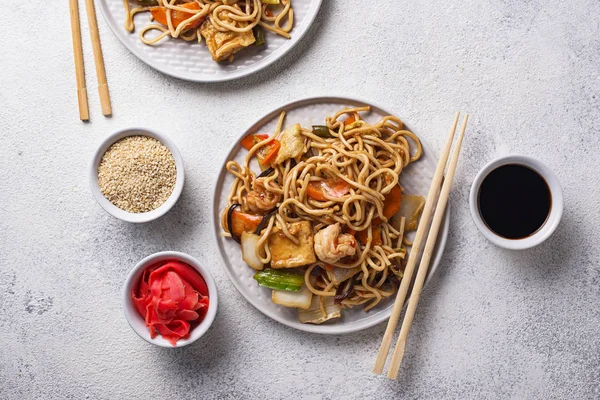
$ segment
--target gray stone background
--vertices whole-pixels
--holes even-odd
[[[81,20],[92,122],[84,124],[78,120],[67,2],[15,2],[0,14],[0,135],[0,398],[82,398],[105,399],[180,398],[425,398],[600,399],[600,178],[600,1],[590,0],[421,2],[325,0],[313,28],[297,48],[271,67],[248,78],[221,84],[192,84],[165,76],[142,64],[119,43],[98,15],[115,117],[103,119],[99,109],[87,23]],[[332,94],[362,97],[387,106],[406,120],[439,152],[454,112],[459,109],[472,115],[452,196],[451,232],[440,270],[424,293],[415,319],[398,383],[369,373],[386,324],[345,336],[322,336],[295,331],[262,316],[237,293],[219,264],[209,222],[212,186],[222,160],[240,133],[259,116],[281,104],[300,97]],[[137,261],[153,252],[172,249],[192,253],[208,266],[217,280],[221,301],[217,319],[205,338],[191,347],[175,350],[155,348],[135,336],[122,315],[120,295],[125,276]],[[113,130],[137,124],[167,132],[183,152],[188,180],[179,203],[163,219],[144,225],[130,225],[110,217],[95,203],[88,186],[87,168],[95,147]],[[512,152],[537,157],[556,171],[564,187],[565,211],[561,225],[546,243],[529,251],[511,252],[492,246],[477,232],[468,212],[468,191],[475,174],[488,160]]]

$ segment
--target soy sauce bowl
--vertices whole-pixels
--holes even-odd
[[[534,247],[540,244],[550,237],[557,227],[562,217],[564,204],[562,188],[556,174],[547,166],[541,162],[530,157],[519,155],[511,155],[495,159],[483,167],[476,176],[471,187],[469,200],[471,213],[474,223],[482,234],[491,242],[498,246],[512,250],[522,250]],[[479,194],[482,183],[489,174],[496,169],[505,165],[519,165],[527,167],[536,172],[546,181],[551,197],[551,207],[547,219],[539,229],[529,236],[517,239],[511,239],[501,236],[489,228],[483,219],[480,211],[479,202]]]

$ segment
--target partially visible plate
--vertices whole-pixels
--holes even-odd
[[[274,304],[271,300],[271,290],[259,286],[253,278],[255,271],[242,260],[240,246],[232,239],[221,237],[220,213],[227,205],[227,199],[234,177],[226,172],[225,165],[229,160],[235,160],[242,165],[246,153],[239,141],[248,134],[260,132],[267,133],[274,132],[281,111],[287,112],[284,128],[298,123],[306,127],[316,124],[323,124],[326,116],[331,116],[344,107],[367,105],[371,106],[371,113],[361,113],[362,118],[373,123],[386,115],[396,115],[402,117],[388,109],[383,109],[368,102],[348,98],[330,97],[320,97],[296,101],[276,109],[261,118],[242,134],[225,160],[216,183],[213,204],[213,223],[217,245],[225,271],[236,288],[247,300],[260,311],[271,318],[288,326],[304,331],[328,334],[341,334],[362,330],[387,320],[391,314],[391,310],[395,296],[383,300],[375,307],[368,312],[363,311],[362,307],[342,310],[342,317],[319,325],[303,324],[298,321],[296,310]],[[420,160],[408,166],[401,174],[401,182],[407,193],[426,196],[438,161],[422,136],[407,126],[412,131],[420,137],[423,147],[423,155]],[[449,231],[448,208],[439,234],[426,284],[438,268]],[[414,239],[414,231],[407,236]]]
[[[223,62],[217,63],[213,61],[204,41],[200,44],[196,42],[187,42],[183,40],[166,38],[158,44],[152,46],[146,45],[140,41],[139,30],[150,22],[146,13],[136,15],[135,20],[136,29],[132,34],[124,29],[125,15],[123,0],[99,0],[99,7],[106,21],[113,32],[122,43],[136,56],[141,60],[152,67],[168,75],[186,80],[198,82],[220,82],[243,77],[258,71],[268,66],[280,58],[295,46],[308,30],[317,15],[322,0],[292,0],[292,6],[294,10],[294,26],[290,34],[292,39],[287,39],[271,32],[266,32],[266,45],[259,48],[251,46],[237,53],[232,63]]]

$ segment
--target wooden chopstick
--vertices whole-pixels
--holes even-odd
[[[381,374],[383,370],[392,342],[393,337],[406,297],[409,288],[416,263],[423,246],[423,240],[426,234],[440,189],[445,167],[448,159],[460,114],[461,113],[457,112],[454,119],[453,124],[449,132],[447,140],[443,149],[430,186],[425,205],[411,250],[400,286],[398,290],[391,314],[377,357],[374,367],[372,371],[377,374]]]
[[[94,3],[94,0],[85,0],[86,9],[94,56],[98,86],[98,90],[101,104],[102,114],[106,116],[112,114],[110,99],[106,77],[105,69],[100,40]]]
[[[83,55],[79,15],[78,0],[69,0],[70,10],[70,15],[72,36],[77,87],[77,93],[80,119],[83,121],[89,120],[89,112],[85,79]]]
[[[442,223],[451,188],[457,165],[462,143],[468,120],[468,113],[464,118],[460,133],[456,142],[445,177],[433,219],[415,281],[408,304],[394,353],[388,371],[388,378],[396,379],[404,353],[407,339],[420,297],[430,262],[435,246],[440,227]]]

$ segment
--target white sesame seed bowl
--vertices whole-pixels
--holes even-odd
[[[96,150],[91,163],[89,173],[90,184],[91,190],[98,204],[107,212],[113,216],[124,221],[134,223],[142,223],[154,220],[162,216],[172,208],[179,198],[183,188],[184,182],[184,166],[182,156],[175,144],[165,135],[150,129],[142,128],[127,128],[115,132],[110,135],[100,144]],[[174,161],[176,171],[174,184],[171,184],[172,190],[169,195],[163,192],[164,197],[169,196],[159,206],[150,210],[146,210],[138,212],[134,211],[129,211],[119,207],[106,197],[101,187],[99,176],[99,170],[103,157],[114,144],[130,136],[140,136],[155,139],[167,149]],[[153,168],[161,173],[159,164]],[[121,190],[124,188],[117,188]],[[168,161],[172,164],[171,160]]]

